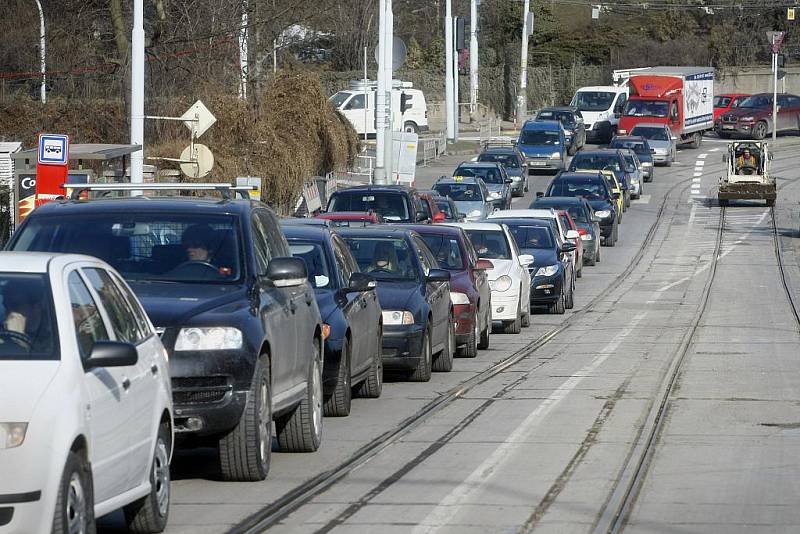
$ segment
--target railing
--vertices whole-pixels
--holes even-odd
[[[498,119],[490,119],[481,123],[479,129],[479,143],[482,144],[492,138],[500,137],[501,129],[501,121]]]
[[[422,157],[421,162],[423,167],[427,167],[431,162],[436,160],[446,153],[446,132],[442,132],[435,137],[430,137],[419,140],[422,145]]]

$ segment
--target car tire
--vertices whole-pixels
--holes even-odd
[[[244,410],[236,427],[226,435],[219,439],[217,447],[222,479],[226,481],[259,481],[265,479],[270,468],[272,439],[271,382],[267,355],[262,355],[257,361]]]
[[[478,317],[477,312],[473,316],[472,320],[473,324],[467,342],[459,351],[459,356],[466,358],[473,358],[477,356],[478,346],[478,338],[480,338]]]
[[[166,527],[169,515],[170,497],[170,452],[172,437],[169,425],[163,422],[159,428],[151,466],[150,479],[151,490],[148,495],[124,507],[123,511],[128,528],[131,533],[142,534],[161,533]]]
[[[610,236],[605,239],[604,242],[607,247],[614,247],[616,243],[618,235],[618,231],[617,228],[619,228],[615,225]]]
[[[669,155],[665,163],[666,168],[667,167],[671,167],[673,162],[672,156],[670,155]]]
[[[94,512],[94,503],[91,468],[78,452],[70,451],[67,456],[65,465],[59,485],[53,520],[52,534],[66,534],[77,531],[92,534],[96,532]]]
[[[521,316],[521,327],[526,328],[530,327],[531,323],[531,317],[530,304],[528,304],[528,309]],[[520,307],[522,307],[522,304],[520,304]]]
[[[318,341],[314,338],[312,359],[310,363],[306,394],[300,403],[288,414],[276,420],[276,427],[277,441],[282,451],[289,452],[314,452],[319,448],[321,441],[323,420],[322,367]]]
[[[486,324],[485,329],[481,332],[479,341],[478,342],[478,349],[483,350],[487,350],[490,345],[490,338],[492,327],[491,313],[490,311],[486,319]],[[491,310],[491,304],[490,307]]]
[[[763,140],[766,136],[768,132],[768,127],[766,122],[760,120],[752,130],[753,134],[753,138],[757,140]]]
[[[631,195],[629,194],[625,196],[624,197],[623,207],[626,212],[630,207],[631,203]]]
[[[424,332],[421,346],[422,352],[419,362],[414,370],[409,375],[409,381],[418,382],[427,382],[431,380],[432,364],[432,353],[430,329],[429,326]]]
[[[413,133],[418,134],[419,132],[419,128],[417,124],[411,121],[408,121],[404,123],[403,127],[403,131],[407,133]]]
[[[602,246],[597,246],[594,260],[596,264],[601,262],[601,252]]]
[[[517,316],[513,321],[505,321],[503,324],[503,334],[519,334],[521,331],[522,315],[521,304],[519,305]]]
[[[562,290],[562,293],[557,301],[549,306],[549,310],[550,314],[565,314],[565,308],[564,295]]]
[[[438,372],[452,372],[454,357],[456,350],[455,321],[451,314],[448,319],[447,334],[447,339],[444,347],[432,362],[432,370]]]
[[[587,265],[590,266],[595,266],[597,261],[598,252],[596,251],[594,255],[587,261]]]
[[[357,386],[355,393],[356,397],[365,398],[379,398],[382,393],[383,376],[382,357],[382,333],[378,340],[378,351],[373,355],[373,359],[367,377],[362,383]]]
[[[346,336],[342,344],[341,355],[337,372],[337,380],[335,388],[329,398],[325,400],[323,410],[324,417],[341,417],[348,416],[350,412],[352,395],[351,368],[351,362],[350,345]]]
[[[729,205],[729,203],[728,199],[720,199],[719,198],[718,203],[720,207],[725,207]]]
[[[564,307],[567,309],[574,309],[574,284],[571,284],[570,290],[566,293],[564,301]]]
[[[576,277],[578,278],[582,278],[583,274],[582,275],[583,264],[583,260],[580,260],[582,261],[578,263],[580,264],[576,272]]]
[[[767,199],[766,202],[766,206],[769,207],[774,207],[775,203],[775,199]]]

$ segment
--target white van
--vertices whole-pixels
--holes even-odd
[[[582,87],[577,90],[570,104],[579,111],[584,119],[587,141],[590,140],[602,143],[608,143],[616,132],[624,105],[628,97],[629,91],[627,84],[616,86],[596,86]]]
[[[367,80],[355,80],[350,83],[349,89],[340,91],[330,97],[330,101],[352,124],[359,135],[375,135],[376,131],[375,125],[376,119],[375,101],[377,84],[373,81]],[[424,93],[418,89],[414,89],[411,83],[394,80],[392,94],[393,130],[417,133],[428,131],[427,107]],[[400,106],[401,94],[406,94],[407,108],[404,114],[400,114]]]

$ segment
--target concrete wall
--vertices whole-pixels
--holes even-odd
[[[772,73],[770,67],[733,67],[729,68],[717,69],[716,74],[715,93],[750,93],[772,92]],[[800,66],[784,68],[786,75],[783,80],[778,80],[778,91],[796,94],[800,93]]]

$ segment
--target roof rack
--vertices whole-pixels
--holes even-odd
[[[513,147],[517,146],[517,139],[512,137],[506,136],[501,136],[499,137],[493,137],[483,142],[483,148],[486,149],[494,147]]]
[[[242,199],[249,199],[248,192],[256,190],[256,186],[235,186],[229,183],[113,183],[97,184],[63,184],[63,188],[71,190],[70,199],[79,201],[81,193],[91,191],[109,192],[116,191],[124,192],[173,190],[178,191],[218,191],[224,199],[229,200],[233,198],[231,193],[238,193]]]

